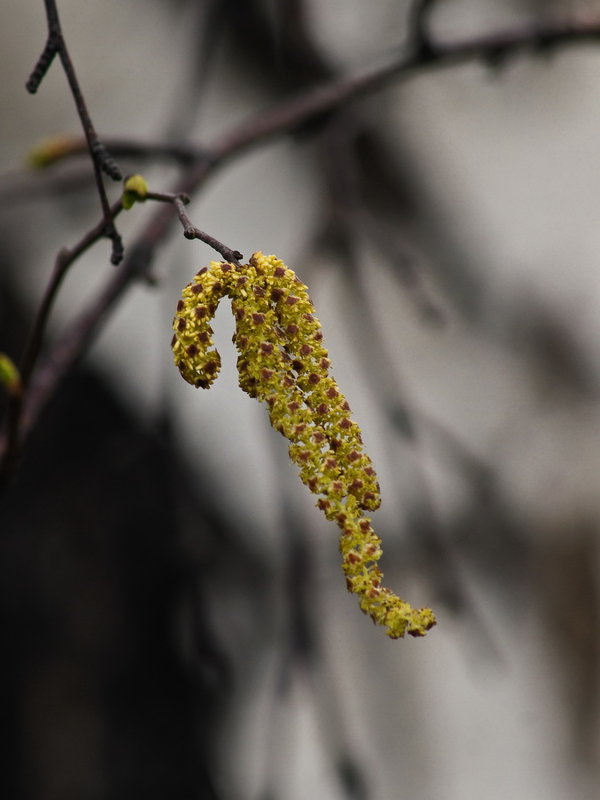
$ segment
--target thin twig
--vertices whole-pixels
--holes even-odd
[[[176,209],[178,217],[183,227],[183,233],[186,239],[198,239],[204,242],[221,255],[225,260],[238,266],[242,265],[238,262],[243,258],[243,254],[237,250],[232,249],[214,237],[196,227],[191,221],[185,210],[185,206],[189,204],[190,200],[189,194],[181,193],[167,193],[147,192],[144,198],[164,202],[172,203]]]
[[[52,275],[35,318],[32,332],[21,363],[20,372],[23,385],[27,385],[40,351],[49,316],[59,289],[71,265],[85,252],[105,234],[105,223],[103,219],[86,234],[71,250],[64,248],[57,254]],[[120,198],[109,209],[109,214],[113,220],[123,209]]]
[[[65,42],[55,0],[45,0],[48,29],[48,38],[43,51],[26,85],[27,90],[31,93],[36,93],[56,54],[60,58],[76,107],[83,129],[94,168],[95,179],[104,218],[104,235],[112,241],[111,262],[116,265],[120,263],[123,257],[123,243],[111,217],[110,208],[102,177],[104,171],[111,179],[120,181],[122,177],[120,170],[99,139],[94,127]]]
[[[241,266],[240,261],[243,257],[243,254],[237,250],[233,250],[222,243],[218,240],[194,226],[185,211],[186,195],[176,195],[173,202],[177,210],[178,216],[184,230],[184,236],[188,239],[198,239],[202,241],[218,252],[225,260],[238,266]]]
[[[6,431],[4,450],[0,449],[0,486],[10,477],[17,465],[21,442],[21,424],[25,398],[33,371],[40,354],[49,317],[59,290],[68,271],[74,262],[96,242],[105,235],[105,222],[103,218],[97,225],[84,235],[80,241],[70,250],[65,248],[58,253],[51,278],[47,286],[36,316],[19,368],[21,391],[11,397],[8,404],[5,427]],[[108,211],[114,219],[124,208],[119,199]]]

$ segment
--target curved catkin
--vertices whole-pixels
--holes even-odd
[[[382,574],[377,565],[382,552],[381,543],[364,511],[374,511],[380,504],[379,486],[374,468],[363,446],[359,427],[350,415],[350,407],[330,372],[330,362],[319,323],[306,287],[280,259],[257,252],[243,268],[218,261],[199,271],[183,291],[173,323],[173,358],[183,378],[194,387],[209,388],[219,373],[220,357],[213,345],[211,321],[221,297],[229,296],[236,325],[234,339],[238,352],[239,385],[244,391],[267,405],[272,426],[289,440],[289,457],[297,465],[301,479],[318,498],[317,505],[341,529],[340,546],[348,590],[358,596],[361,609],[385,629],[389,637],[422,636],[437,622],[431,609],[414,609],[381,584]]]

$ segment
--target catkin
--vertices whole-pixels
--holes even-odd
[[[174,361],[184,379],[195,387],[209,388],[217,377],[221,362],[213,341],[211,322],[221,297],[229,296],[236,325],[234,340],[239,354],[237,362],[240,388],[267,405],[271,425],[289,440],[289,456],[298,468],[301,479],[318,498],[317,505],[341,529],[340,548],[348,590],[358,596],[360,607],[393,638],[424,635],[437,621],[430,608],[415,609],[381,584],[382,574],[377,565],[382,553],[380,540],[365,512],[377,509],[380,503],[379,484],[370,459],[364,450],[359,425],[351,418],[349,405],[330,372],[330,363],[320,324],[306,287],[280,259],[257,252],[243,268],[218,261],[199,271],[183,291],[173,323],[174,333],[172,343]]]

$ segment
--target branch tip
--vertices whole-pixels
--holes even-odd
[[[124,246],[120,235],[114,226],[112,231],[109,235],[111,239],[112,243],[111,263],[115,266],[119,265],[123,259],[124,255]]]
[[[104,146],[96,137],[91,146],[91,151],[93,156],[101,170],[112,179],[116,181],[122,180],[122,173],[116,162]]]
[[[49,35],[46,44],[29,78],[26,83],[26,89],[31,94],[35,94],[37,91],[48,70],[51,65],[54,58],[58,52],[59,47],[54,36]]]

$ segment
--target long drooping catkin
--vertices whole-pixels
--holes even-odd
[[[377,565],[381,552],[380,540],[364,512],[375,510],[380,504],[379,484],[371,462],[364,450],[359,427],[350,417],[350,408],[329,370],[330,364],[320,325],[306,287],[280,259],[257,252],[244,267],[215,262],[200,271],[184,290],[173,322],[174,334],[172,343],[175,363],[184,379],[196,387],[209,388],[220,370],[220,357],[213,345],[211,322],[220,299],[225,296],[230,297],[236,324],[234,339],[239,355],[237,363],[240,387],[251,396],[267,404],[272,426],[288,439],[290,459],[298,466],[301,479],[318,498],[317,504],[329,520],[335,521],[341,530],[340,545],[348,589],[358,596],[361,608],[393,638],[424,635],[436,622],[431,609],[415,609],[381,584],[382,574]]]

